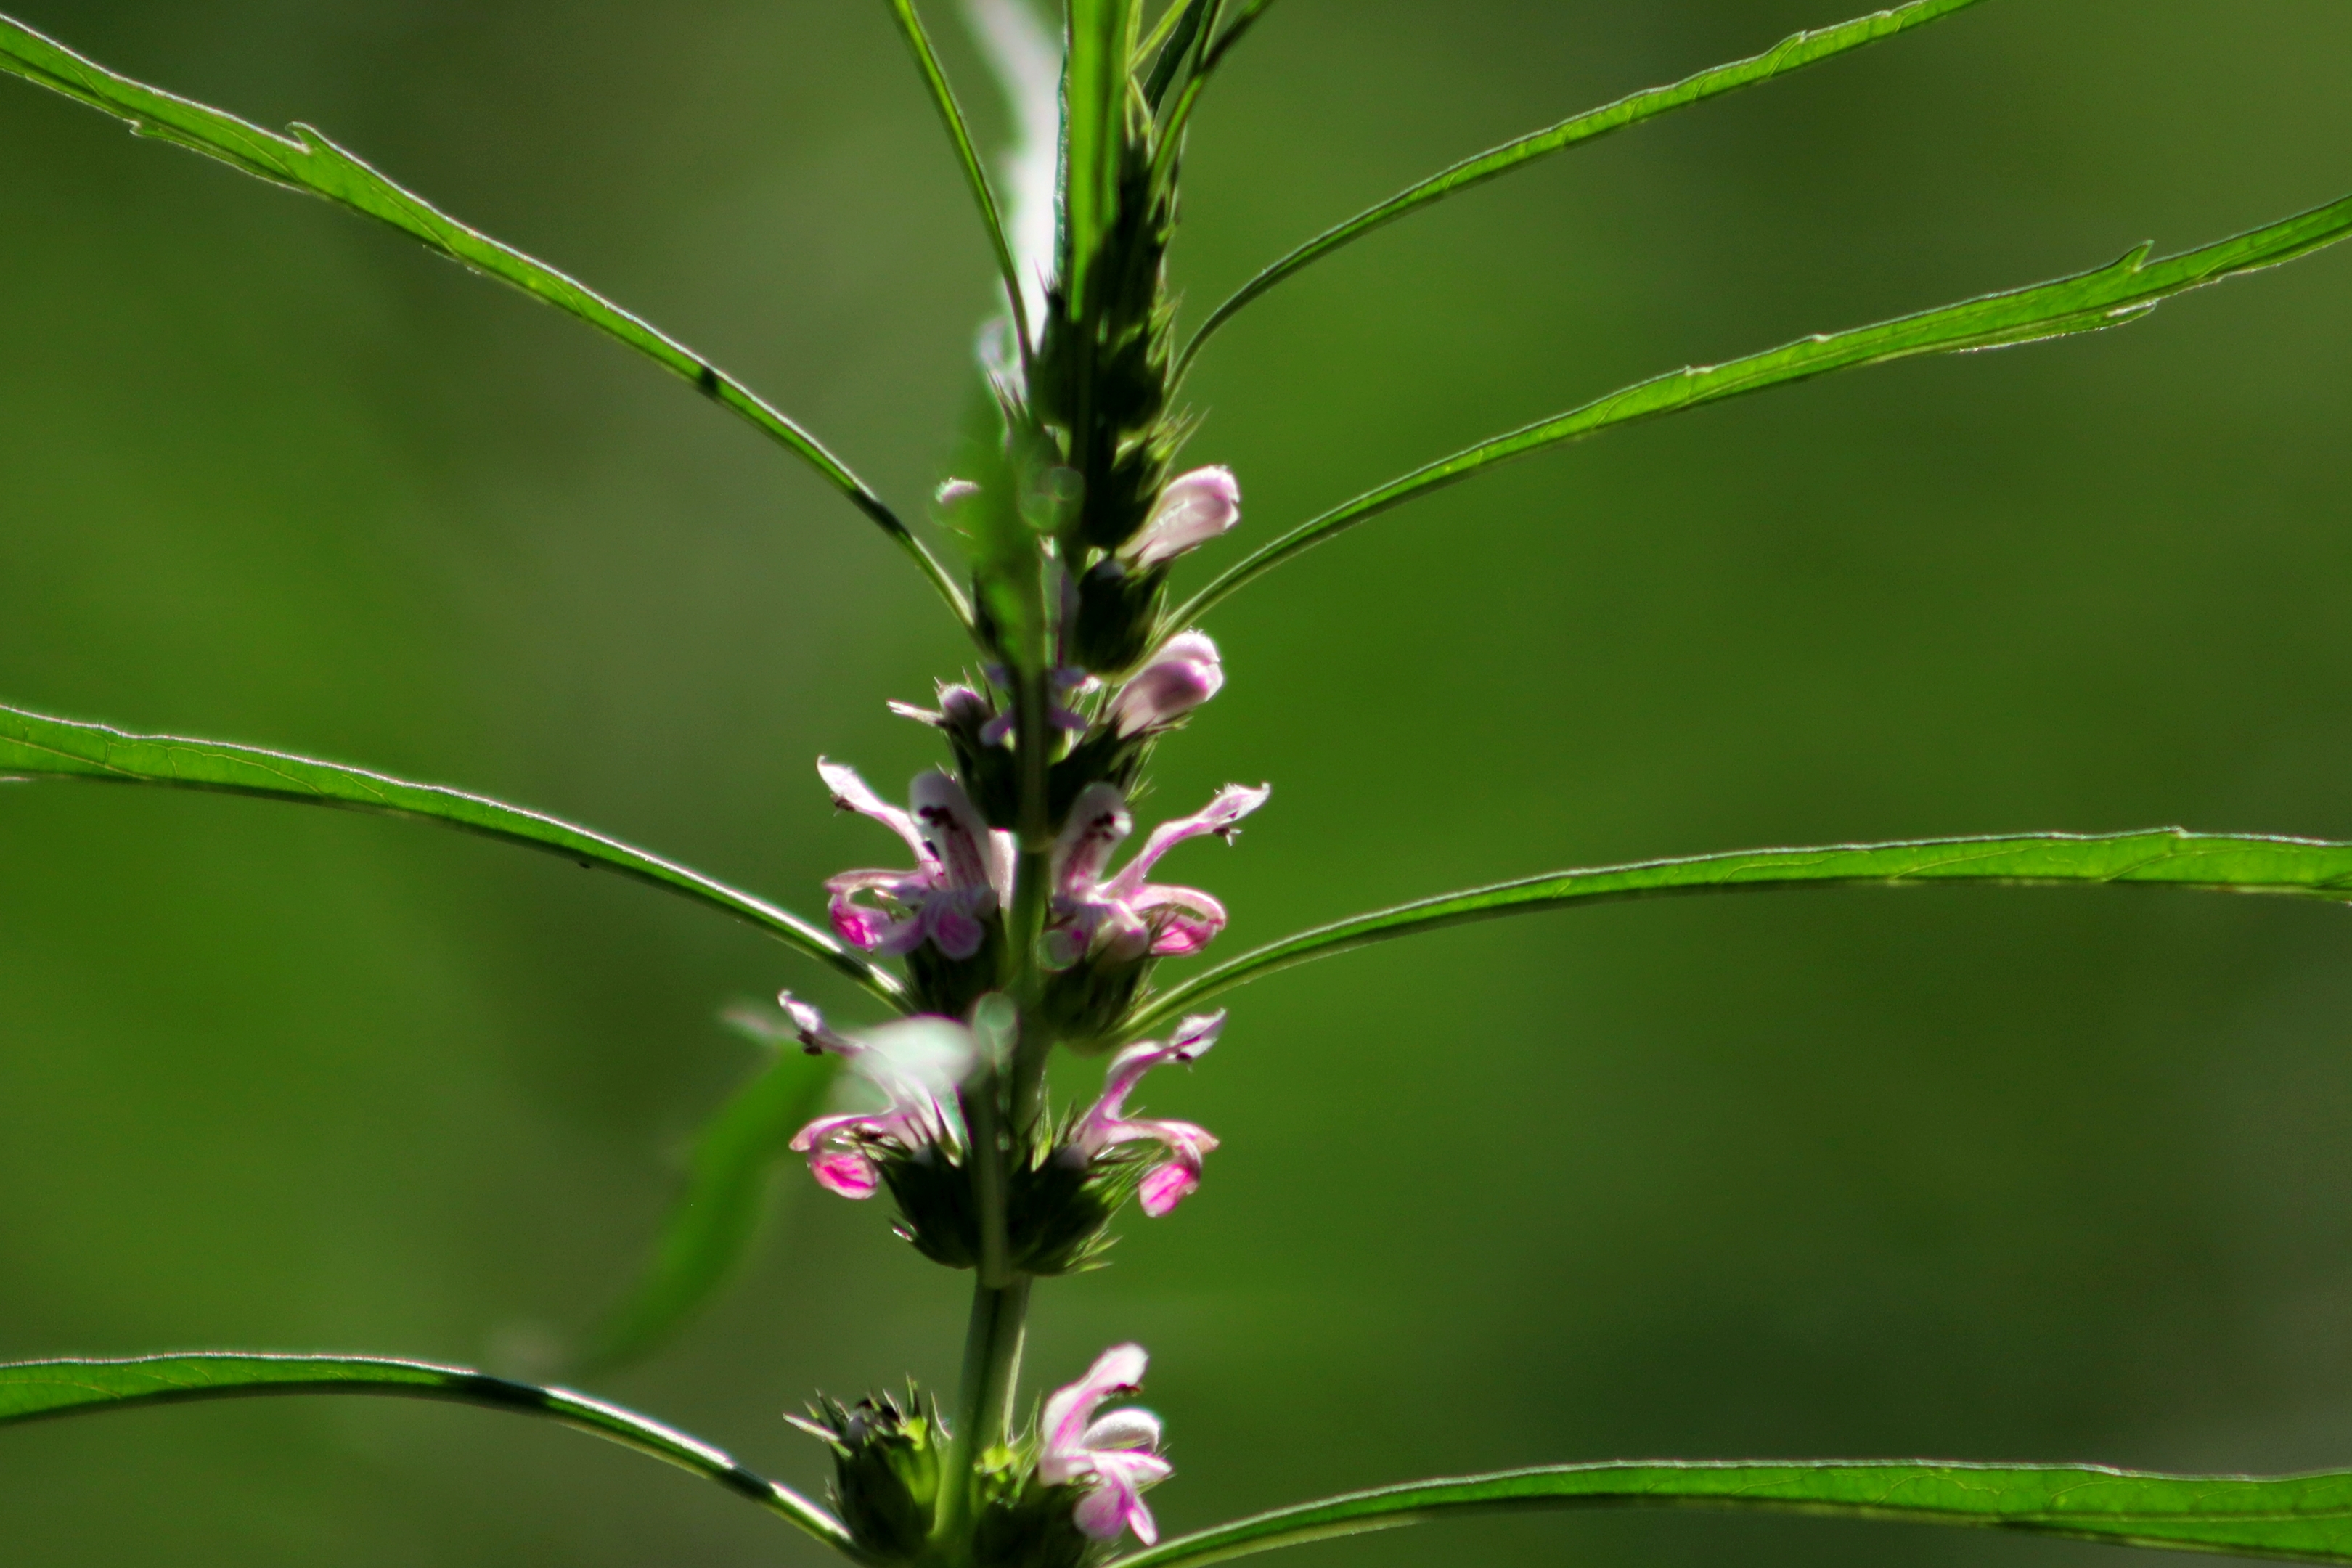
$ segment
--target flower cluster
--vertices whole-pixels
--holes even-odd
[[[1121,865],[1145,765],[1157,744],[1218,694],[1227,679],[1217,645],[1198,630],[1164,625],[1171,563],[1238,523],[1240,493],[1230,471],[1211,467],[1161,483],[1148,503],[1086,498],[1075,512],[1020,510],[1025,523],[1055,537],[1040,558],[1055,586],[1039,600],[1000,600],[1001,623],[981,580],[981,671],[937,687],[936,707],[890,706],[941,732],[953,760],[912,779],[902,806],[886,799],[851,767],[821,758],[818,771],[836,806],[886,826],[906,845],[910,867],[847,869],[826,881],[831,929],[849,949],[904,964],[911,1016],[877,1027],[838,1029],[790,993],[781,998],[803,1048],[842,1058],[845,1104],[803,1127],[790,1142],[823,1188],[854,1201],[891,1194],[900,1234],[926,1258],[980,1270],[982,1289],[1097,1265],[1127,1203],[1160,1219],[1198,1190],[1216,1138],[1198,1124],[1145,1115],[1129,1104],[1155,1068],[1195,1063],[1218,1042],[1224,1014],[1189,1015],[1165,1039],[1134,1039],[1130,1021],[1158,961],[1200,954],[1226,926],[1226,908],[1207,890],[1150,880],[1168,853],[1195,837],[1231,841],[1270,788],[1229,784],[1194,813],[1158,823]],[[974,1563],[1025,1568],[1087,1568],[1128,1532],[1150,1544],[1158,1533],[1143,1491],[1171,1474],[1150,1412],[1102,1407],[1140,1384],[1145,1352],[1122,1344],[1045,1402],[1036,1430],[958,1461],[972,1492],[942,1493],[950,1443],[938,1410],[918,1398],[820,1403],[804,1425],[835,1450],[836,1501],[865,1554],[878,1563],[913,1562],[938,1549],[930,1532],[967,1500]],[[1094,1103],[1057,1116],[1041,1095],[1045,1051],[1057,1042],[1085,1052],[1117,1047]],[[942,511],[985,514],[1004,494],[958,481],[941,490]],[[1053,469],[1038,493],[1080,497],[1070,469]],[[999,626],[1027,626],[1025,676]]]
[[[975,1263],[981,1245],[965,1169],[966,1133],[957,1098],[980,1053],[972,1030],[953,1019],[921,1016],[847,1036],[828,1026],[818,1010],[786,993],[781,998],[805,1048],[843,1057],[858,1089],[885,1101],[879,1108],[825,1115],[803,1127],[790,1142],[821,1186],[845,1198],[866,1200],[887,1187],[899,1202],[902,1234],[928,1256],[959,1268]],[[1157,1067],[1194,1062],[1214,1045],[1225,1021],[1223,1013],[1187,1017],[1168,1042],[1139,1041],[1112,1060],[1100,1098],[1010,1173],[1007,1228],[1013,1258],[1027,1273],[1064,1274],[1099,1257],[1109,1220],[1130,1195],[1150,1217],[1163,1217],[1200,1186],[1204,1158],[1218,1146],[1214,1136],[1193,1123],[1134,1116],[1126,1104],[1142,1079]]]
[[[1146,1546],[1158,1541],[1158,1525],[1142,1494],[1173,1473],[1159,1451],[1162,1425],[1152,1412],[1132,1406],[1103,1411],[1106,1403],[1139,1392],[1149,1359],[1141,1346],[1123,1343],[1102,1353],[1079,1381],[1056,1390],[1045,1401],[1035,1429],[983,1459],[981,1505],[974,1531],[972,1560],[978,1568],[1083,1568],[1130,1531]],[[787,1417],[827,1446],[835,1462],[831,1500],[868,1560],[890,1565],[920,1561],[936,1521],[942,1471],[952,1437],[936,1405],[910,1385],[904,1399],[874,1394],[852,1404],[820,1396],[806,1417]]]

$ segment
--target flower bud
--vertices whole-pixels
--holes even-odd
[[[1119,557],[1137,571],[1148,570],[1163,564],[1235,527],[1240,518],[1240,490],[1232,470],[1223,467],[1207,467],[1183,474],[1168,483],[1142,528],[1119,550]]]
[[[1169,727],[1215,695],[1224,682],[1220,656],[1213,641],[1203,634],[1192,630],[1171,638],[1144,668],[1129,680],[1113,700],[1106,716],[1122,739]]]
[[[935,1512],[946,1434],[935,1410],[927,1413],[911,1385],[904,1411],[887,1395],[870,1396],[850,1406],[823,1396],[811,1407],[811,1419],[786,1418],[828,1445],[836,1461],[832,1500],[862,1553],[876,1563],[910,1563],[923,1554]]]

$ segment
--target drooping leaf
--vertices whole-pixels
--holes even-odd
[[[1404,190],[1307,241],[1265,268],[1207,316],[1179,358],[1178,379],[1211,335],[1242,309],[1318,259],[1411,213],[1534,163],[1556,153],[1679,109],[1765,82],[1952,15],[1979,0],[1916,0],[1834,26],[1795,34],[1761,54],[1702,71],[1674,84],[1641,91],[1468,158]]]
[[[728,1277],[757,1236],[768,1205],[773,1174],[792,1136],[814,1116],[834,1079],[838,1064],[834,1058],[807,1056],[790,1042],[780,1042],[778,1052],[714,1117],[694,1142],[684,1189],[665,1223],[646,1272],[600,1337],[589,1361],[595,1367],[633,1360],[657,1346],[696,1312]]]
[[[1025,346],[1031,340],[1023,281],[999,205],[960,106],[912,0],[889,0],[893,16],[908,46],[955,153],[997,259],[1019,342]]]
[[[1815,335],[1721,364],[1686,368],[1636,384],[1565,414],[1494,438],[1391,481],[1290,531],[1219,577],[1179,611],[1176,625],[1190,621],[1270,569],[1382,512],[1507,461],[1606,430],[1831,373],[1926,354],[2003,347],[2125,324],[2146,315],[2168,297],[2284,262],[2337,242],[2352,232],[2352,195],[2276,223],[2179,255],[2152,261],[2145,244],[2107,266],[2074,276],[1846,331]]]
[[[827,1511],[788,1488],[751,1472],[718,1448],[626,1410],[570,1391],[520,1383],[466,1369],[384,1358],[205,1352],[116,1360],[68,1359],[0,1364],[0,1425],[110,1410],[232,1398],[309,1394],[374,1395],[445,1401],[541,1416],[607,1439],[710,1479],[778,1514],[828,1545],[848,1552],[848,1532]]]
[[[1995,1528],[2142,1546],[2333,1563],[2352,1562],[2352,1471],[2276,1478],[2164,1475],[2084,1466],[2016,1466],[1923,1461],[1618,1462],[1550,1467],[1388,1487],[1271,1512],[1171,1541],[1114,1560],[1113,1568],[1188,1568],[1309,1542],[1483,1512],[1571,1508],[1676,1508],[1748,1510]]]
[[[914,559],[955,609],[968,620],[960,592],[930,553],[881,499],[812,435],[702,356],[562,273],[440,212],[310,127],[296,123],[283,135],[117,74],[14,20],[0,16],[0,68],[129,122],[135,132],[191,149],[273,184],[319,196],[396,229],[464,266],[494,278],[590,324],[660,364],[805,460]]]
[[[57,719],[0,705],[0,778],[150,784],[268,798],[425,820],[564,857],[585,868],[608,868],[730,914],[825,963],[895,1006],[905,1006],[905,988],[897,979],[814,925],[786,910],[681,866],[555,817],[446,787],[404,781],[357,768],[247,746],[180,737],[128,733],[104,725]]]
[[[1304,931],[1217,965],[1153,999],[1130,1023],[1130,1034],[1146,1035],[1221,993],[1284,969],[1373,943],[1465,923],[1574,906],[1696,894],[1819,888],[1976,883],[2012,886],[2137,885],[2284,895],[2352,902],[2352,844],[2253,835],[2197,835],[2178,827],[2107,835],[2044,834],[1743,851],[1549,874],[1422,900]]]

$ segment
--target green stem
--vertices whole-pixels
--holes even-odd
[[[1034,1013],[1042,984],[1035,954],[1045,912],[1051,837],[1046,809],[1046,763],[1052,731],[1048,721],[1045,653],[1042,637],[1024,649],[1013,680],[1016,754],[1021,766],[1020,851],[1006,931],[1012,959],[1008,987],[1018,1012],[1013,1120],[1006,1126],[1005,1077],[997,1066],[988,1067],[961,1097],[971,1145],[968,1156],[981,1225],[982,1253],[968,1325],[955,1425],[934,1533],[934,1545],[950,1563],[967,1562],[978,1503],[979,1464],[989,1448],[1010,1439],[1031,1279],[1010,1266],[1006,1216],[1008,1161],[1026,1159],[1037,1089],[1028,1064],[1037,1055]]]

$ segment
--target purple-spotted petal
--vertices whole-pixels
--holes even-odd
[[[1133,824],[1122,793],[1114,785],[1097,781],[1082,791],[1071,806],[1053,853],[1053,882],[1056,897],[1075,901],[1093,900],[1112,854],[1131,831]]]
[[[944,772],[933,769],[917,776],[910,784],[909,798],[914,816],[950,889],[987,889],[994,896],[993,863],[989,829],[959,781]]]

